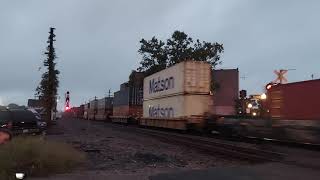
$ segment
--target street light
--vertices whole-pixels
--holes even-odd
[[[250,110],[253,106],[250,102],[247,106]]]
[[[264,100],[267,99],[267,96],[264,92],[260,97],[260,99]]]
[[[16,179],[24,179],[25,175],[24,173],[16,173]]]
[[[252,115],[255,116],[258,114],[255,112],[253,112]]]

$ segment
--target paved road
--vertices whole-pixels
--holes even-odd
[[[156,175],[150,177],[150,180],[212,180],[319,180],[320,176],[319,170],[315,170],[293,166],[274,163],[270,164],[267,164],[251,166],[226,167],[219,167],[202,170],[192,170],[180,172],[160,174]]]

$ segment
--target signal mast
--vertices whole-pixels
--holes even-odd
[[[71,110],[70,109],[70,94],[68,90],[67,93],[65,95],[65,111]]]

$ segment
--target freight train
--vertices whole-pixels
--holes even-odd
[[[141,126],[185,130],[195,129],[200,130],[225,132],[240,135],[265,137],[277,139],[284,139],[292,141],[315,142],[320,143],[320,114],[319,116],[320,99],[319,95],[320,89],[320,80],[316,80],[285,84],[269,84],[266,89],[267,98],[261,103],[264,110],[262,114],[263,118],[257,118],[239,117],[236,108],[236,100],[239,99],[239,73],[238,69],[223,70],[214,70],[213,72],[209,63],[197,61],[185,61],[146,77],[143,73],[133,71],[129,77],[129,81],[120,85],[120,90],[114,93],[112,105],[107,108],[103,100],[94,100],[84,106],[84,118],[92,120],[108,120],[115,123],[136,124]],[[214,87],[212,82],[218,86]]]
[[[144,73],[133,71],[129,77],[129,81],[121,84],[120,89],[114,93],[112,108],[112,116],[103,107],[104,99],[95,99],[84,105],[84,118],[91,120],[110,120],[115,123],[138,124],[142,126],[148,126],[183,130],[194,129],[203,129],[206,125],[206,117],[211,113],[219,113],[222,115],[235,115],[234,107],[235,103],[234,99],[238,98],[239,74],[238,69],[222,70],[215,70],[213,74],[217,74],[213,80],[219,84],[219,89],[215,91],[219,96],[223,95],[229,98],[224,98],[214,97],[212,90],[212,71],[209,63],[198,61],[185,61],[164,70],[146,77],[145,78]],[[109,114],[108,118],[104,115]]]
[[[133,71],[129,77],[129,81],[124,83],[120,85],[120,90],[114,93],[114,95],[113,116],[111,118],[113,123],[118,123],[137,124],[139,120],[142,116],[142,112],[143,92],[143,85],[144,73]]]
[[[105,121],[111,121],[111,117],[113,112],[113,97],[104,97],[106,98],[99,99],[95,98],[95,99],[90,101],[90,102],[83,105],[84,110],[82,115],[84,119],[90,120]]]

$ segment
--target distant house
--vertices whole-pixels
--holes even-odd
[[[43,106],[41,105],[41,101],[38,99],[28,99],[28,109],[31,110],[31,109],[36,111],[42,116],[44,116],[45,112]]]
[[[42,108],[41,103],[41,101],[37,99],[28,99],[28,107],[31,108]]]
[[[6,106],[10,109],[25,109],[26,107],[24,105],[20,106],[16,104],[12,103],[10,103],[10,104]]]

